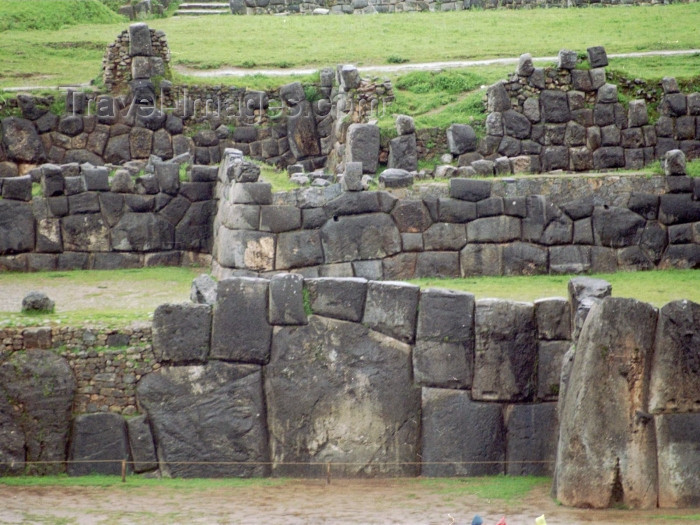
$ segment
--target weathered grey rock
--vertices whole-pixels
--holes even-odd
[[[596,244],[608,247],[617,248],[639,244],[646,222],[642,217],[627,209],[612,206],[607,208],[597,206],[593,213],[593,225]]]
[[[628,119],[628,123],[630,127],[640,127],[648,124],[649,120],[646,103],[645,99],[640,99],[638,100],[633,100],[629,102]]]
[[[43,161],[46,157],[43,145],[35,128],[31,121],[17,117],[6,117],[0,123],[0,128],[2,139],[2,143],[7,159],[14,161],[32,163],[38,163]]]
[[[295,206],[273,205],[271,206],[262,206],[260,209],[260,230],[276,233],[299,229],[302,225],[301,210]]]
[[[685,300],[671,302],[662,307],[659,313],[655,344],[655,350],[651,364],[649,388],[649,411],[653,413],[664,412],[684,412],[697,411],[700,404],[697,395],[700,389],[700,304]]]
[[[618,100],[617,90],[617,86],[613,84],[605,84],[599,88],[597,93],[596,100],[597,103],[608,104],[616,103]]]
[[[557,67],[560,69],[572,70],[575,69],[578,57],[578,55],[576,51],[569,50],[565,49],[561,49],[558,53],[558,62]]]
[[[446,132],[448,147],[449,151],[454,155],[461,155],[468,152],[476,151],[478,141],[475,132],[471,126],[463,124],[451,124],[448,128]]]
[[[401,241],[399,231],[390,216],[382,213],[371,213],[365,215],[347,216],[339,217],[337,221],[329,221],[321,228],[321,237],[326,263],[345,262],[366,259],[380,259],[398,253],[401,249]]]
[[[134,191],[135,185],[133,180],[130,174],[127,170],[123,169],[117,169],[112,177],[110,187],[111,191],[115,193],[131,193]]]
[[[503,271],[502,264],[502,249],[500,245],[484,244],[468,244],[460,251],[460,268],[462,277],[478,275],[502,275]]]
[[[406,135],[401,135],[391,140],[389,144],[389,148],[388,169],[399,169],[409,171],[417,171],[418,165],[418,161],[416,145],[416,138],[415,134],[410,134]]]
[[[228,201],[234,204],[254,204],[267,205],[272,204],[271,184],[264,182],[250,182],[248,183],[235,183],[230,186],[228,197]]]
[[[23,201],[27,202],[32,200],[32,182],[30,174],[29,175],[21,176],[3,179],[1,187],[3,199]]]
[[[423,202],[419,200],[407,199],[400,199],[392,210],[391,215],[401,233],[419,233],[425,231],[433,223],[429,211]]]
[[[387,168],[389,169],[384,170],[379,177],[380,184],[387,188],[402,188],[409,187],[413,184],[414,176],[405,169]]]
[[[450,197],[473,202],[476,202],[487,198],[491,196],[492,183],[488,181],[471,179],[454,178],[450,180]]]
[[[510,99],[506,90],[503,82],[499,82],[494,84],[487,89],[487,110],[489,113],[498,112],[502,112],[511,109]]]
[[[131,57],[138,56],[152,56],[153,52],[150,31],[146,23],[134,23],[129,26],[129,54]]]
[[[377,171],[379,154],[380,140],[380,132],[378,126],[370,124],[353,124],[348,127],[345,154],[345,162],[361,162],[363,166],[363,173],[373,174]]]
[[[271,359],[265,371],[265,387],[273,466],[275,475],[302,477],[318,475],[304,466],[283,463],[333,462],[342,474],[350,476],[387,475],[417,475],[417,465],[399,463],[417,461],[419,448],[420,408],[420,392],[411,382],[411,350],[409,346],[358,324],[312,316],[306,326],[276,328]]]
[[[214,306],[210,353],[210,358],[230,361],[263,364],[268,362],[273,329],[268,320],[268,290],[269,280],[245,277],[236,277],[219,281],[217,289],[217,300]]]
[[[198,304],[215,305],[217,294],[217,283],[209,274],[201,274],[193,280],[190,293],[190,300],[194,303]]]
[[[666,152],[664,156],[664,160],[663,164],[664,168],[664,172],[666,176],[681,176],[686,174],[686,157],[683,151],[675,149]]]
[[[414,119],[407,115],[396,115],[396,127],[398,135],[407,135],[415,133],[415,126]]]
[[[570,111],[568,105],[568,98],[565,92],[554,90],[545,90],[540,93],[541,116],[542,120],[547,123],[564,123],[570,121]]]
[[[470,242],[507,242],[520,239],[521,235],[521,226],[519,218],[502,215],[501,216],[487,217],[482,218],[472,221],[467,224],[467,237]]]
[[[660,196],[659,211],[659,222],[665,225],[696,222],[700,219],[700,202],[693,200],[689,192],[684,194],[664,194]]]
[[[287,120],[287,137],[290,150],[297,160],[320,155],[321,149],[316,123],[310,103],[307,101],[301,101],[294,109],[291,116]]]
[[[449,198],[445,199],[441,198],[438,201],[438,221],[452,223],[466,223],[477,218],[477,203],[467,201]]]
[[[152,433],[146,415],[140,415],[127,419],[127,430],[130,449],[134,472],[141,473],[154,470],[159,467]]]
[[[279,274],[272,277],[269,286],[269,323],[275,325],[298,325],[307,323],[303,293],[304,279],[301,275],[295,274]]]
[[[423,233],[423,241],[425,250],[435,251],[456,250],[460,250],[466,245],[467,239],[465,224],[435,223]]]
[[[275,254],[275,240],[274,235],[255,231],[237,230],[230,230],[221,226],[216,239],[215,250],[219,264],[226,267],[263,271],[274,270]]]
[[[340,86],[346,91],[358,88],[360,85],[361,78],[358,69],[353,65],[348,64],[340,66],[339,73]]]
[[[700,503],[700,479],[697,474],[700,470],[700,454],[698,454],[698,443],[700,443],[700,413],[691,414],[666,414],[654,416],[658,458],[658,506],[664,508],[697,507]]]
[[[177,195],[180,187],[179,172],[180,168],[178,164],[172,163],[159,163],[155,165],[155,175],[159,190],[164,193],[171,195]]]
[[[423,465],[421,475],[430,477],[494,475],[505,473],[506,445],[505,429],[501,408],[498,404],[472,402],[467,391],[432,388],[423,388],[422,393],[421,429]]]
[[[367,280],[360,278],[319,278],[315,279],[305,279],[304,286],[308,293],[309,308],[313,314],[349,321],[360,322],[363,316],[367,287]]]
[[[570,341],[539,341],[538,346],[537,385],[537,400],[557,400],[562,395],[561,378],[563,364],[567,353],[572,346]]]
[[[79,414],[74,420],[68,457],[69,461],[67,471],[70,476],[79,476],[92,474],[117,475],[121,474],[123,460],[129,460],[129,453],[128,440],[125,420],[121,415],[112,413]]]
[[[172,249],[174,245],[175,229],[170,222],[156,214],[148,213],[125,213],[111,231],[111,239],[112,249],[116,251],[160,251]]]
[[[657,470],[654,428],[646,415],[648,408],[644,394],[652,355],[657,312],[652,306],[630,299],[608,297],[593,305],[579,337],[571,375],[560,415],[560,433],[556,469],[556,498],[567,505],[603,508],[618,503],[634,508],[652,508],[657,502]]]
[[[521,76],[530,76],[535,70],[532,59],[532,55],[529,53],[525,53],[520,55],[516,72]]]
[[[472,398],[476,400],[499,401],[520,401],[533,399],[535,391],[535,379],[537,355],[537,331],[533,304],[491,299],[476,301],[475,318],[475,351],[474,374],[472,386]]]
[[[570,339],[571,335],[570,312],[568,302],[565,298],[557,297],[535,300],[534,305],[539,339],[548,340],[566,340]]]
[[[583,305],[585,312],[581,324],[578,328],[579,332],[592,304],[591,300],[601,300],[611,295],[612,291],[612,287],[610,283],[602,279],[598,279],[587,277],[575,277],[570,280],[568,284],[568,291],[570,308],[572,325],[572,329],[576,328],[574,321],[580,309]],[[576,331],[576,336],[572,338],[575,342],[579,334]]]
[[[213,361],[206,365],[179,367],[165,367],[144,377],[137,387],[138,400],[148,414],[158,446],[161,471],[174,477],[243,477],[268,475],[270,467],[263,463],[269,461],[267,429],[265,423],[266,417],[262,386],[261,370],[260,366],[235,364]],[[210,464],[197,464],[191,462],[213,462]],[[234,464],[221,464],[221,462],[237,462]]]
[[[48,297],[48,295],[42,292],[32,291],[23,296],[21,311],[24,313],[31,313],[40,312],[53,313],[55,306],[55,302]]]
[[[502,137],[504,134],[503,117],[503,113],[499,112],[493,112],[488,115],[485,123],[486,131],[487,135],[492,136],[498,137]],[[490,151],[487,153],[491,153]]]
[[[212,307],[207,304],[196,304],[183,303],[179,304],[162,304],[155,309],[153,320],[153,348],[160,361],[176,364],[189,364],[206,362],[208,356],[211,332]]]
[[[505,134],[520,139],[525,139],[530,137],[531,125],[527,117],[520,113],[514,110],[509,110],[503,113],[504,129]]]
[[[362,322],[367,327],[404,342],[413,342],[415,335],[417,311],[419,296],[419,287],[408,283],[384,281],[385,282],[369,281],[368,286],[364,314]]]
[[[345,165],[345,169],[342,182],[342,187],[343,191],[351,191],[355,192],[363,190],[362,177],[362,162],[347,162]]]
[[[0,255],[6,255],[24,252],[33,250],[36,238],[34,218],[31,206],[27,203],[23,202],[0,199]]]
[[[280,270],[313,266],[324,262],[323,251],[321,236],[318,230],[305,230],[303,231],[290,232],[278,234],[277,251],[275,262],[275,269]]]
[[[76,388],[75,380],[68,362],[51,351],[36,349],[28,352],[15,352],[0,364],[0,458],[11,463],[0,465],[0,472],[11,474],[56,474],[65,471],[65,455],[67,448],[73,400]],[[32,464],[24,462],[49,462]]]
[[[506,469],[506,475],[527,476],[550,476],[553,472],[553,464],[547,462],[556,460],[556,452],[559,431],[556,410],[556,403],[542,403],[540,404],[512,405],[506,409],[506,439],[507,443],[506,456],[508,461]]]
[[[604,67],[608,65],[608,61],[607,54],[603,46],[595,46],[587,49],[588,60],[591,68],[599,68]]]
[[[514,242],[503,246],[502,255],[503,275],[533,275],[542,273],[546,273],[547,268],[548,254],[548,249],[534,244],[521,242]]]

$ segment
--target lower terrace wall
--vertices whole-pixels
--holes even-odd
[[[263,275],[289,271],[312,277],[362,277],[370,279],[408,279],[420,277],[446,277],[556,273],[606,272],[660,268],[698,268],[700,264],[700,180],[686,177],[620,176],[534,177],[490,180],[452,179],[448,185],[421,185],[410,191],[343,191],[341,185],[297,190],[273,195],[268,184],[259,182],[239,183],[220,180],[218,213],[214,224],[213,271],[216,276]]]
[[[419,288],[406,283],[369,281],[357,278],[312,278],[287,273],[267,279],[239,277],[219,281],[210,303],[161,305],[154,314],[151,351],[146,327],[127,336],[142,349],[96,354],[87,348],[64,358],[65,349],[6,351],[0,362],[0,472],[7,474],[27,472],[120,473],[122,459],[136,472],[155,471],[178,477],[275,476],[318,477],[329,462],[337,476],[465,476],[491,474],[550,475],[556,459],[558,497],[570,505],[608,506],[618,500],[606,497],[620,482],[625,489],[621,503],[634,506],[661,506],[698,505],[696,446],[700,436],[695,356],[700,305],[676,300],[660,310],[635,300],[610,298],[610,284],[589,278],[572,279],[569,299],[549,298],[530,303],[475,298],[471,293]],[[122,366],[125,388],[132,388],[135,375],[138,416],[125,419],[118,412],[133,414],[130,396],[118,399],[115,406],[76,405],[76,401]],[[57,345],[66,338],[83,348],[87,331],[60,330],[47,345],[48,328],[23,332],[24,347]],[[571,458],[572,432],[586,443],[585,449],[609,451],[580,465],[580,453]],[[577,476],[603,496],[594,501],[574,490]],[[89,332],[99,342],[128,335]],[[602,405],[615,417],[595,426]],[[132,357],[140,361],[133,371],[125,364]],[[561,413],[573,415],[558,425]]]

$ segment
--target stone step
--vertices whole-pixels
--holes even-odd
[[[179,10],[175,13],[174,17],[181,16],[191,16],[208,15],[231,14],[231,11],[227,9],[226,10],[212,9],[190,9],[186,10]]]

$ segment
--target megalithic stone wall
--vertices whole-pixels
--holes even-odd
[[[698,268],[700,259],[700,180],[682,176],[656,177],[611,177],[531,178],[495,180],[451,179],[448,186],[424,186],[413,192],[343,191],[340,184],[273,194],[268,183],[248,182],[220,174],[217,192],[220,198],[214,234],[213,273],[220,278],[234,275],[267,276],[286,270],[310,277],[330,276],[390,279],[555,273],[612,272],[619,269]]]

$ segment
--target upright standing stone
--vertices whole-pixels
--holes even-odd
[[[380,132],[378,126],[371,124],[353,124],[348,128],[347,137],[345,162],[361,162],[363,166],[363,173],[368,173],[373,174],[377,171],[379,154],[380,140]]]
[[[70,476],[77,476],[93,474],[114,475],[121,475],[122,461],[130,459],[125,419],[121,415],[112,413],[81,414],[74,420],[67,472]]]
[[[140,56],[152,56],[153,52],[150,31],[149,27],[144,23],[136,23],[129,26],[129,54],[131,57]]]

